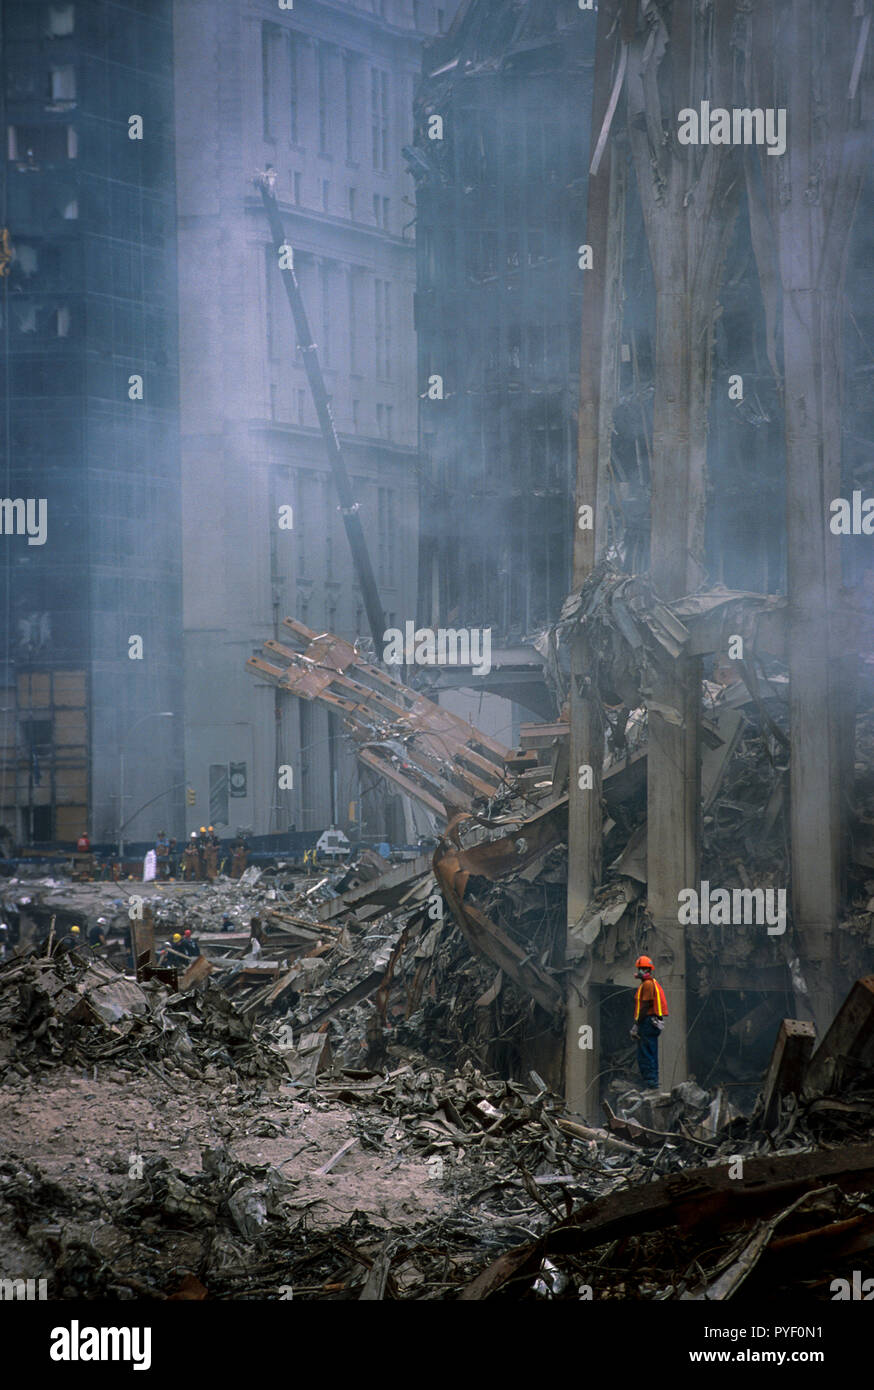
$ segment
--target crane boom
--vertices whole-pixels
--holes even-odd
[[[316,346],[312,339],[308,319],[293,265],[293,254],[281,254],[291,250],[286,241],[278,206],[268,178],[260,176],[254,180],[261,195],[276,250],[277,263],[291,310],[312,396],[340,503],[340,509],[376,652],[379,660],[385,633],[385,618],[361,522],[359,504],[355,499],[335,426]]]

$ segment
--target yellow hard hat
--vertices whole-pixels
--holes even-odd
[[[214,829],[214,828],[211,824],[209,827],[208,825],[208,829],[211,833]]]
[[[173,942],[178,942],[182,939],[181,934],[177,932],[173,934],[172,938]]]
[[[201,834],[206,833],[206,827],[201,826],[203,827],[200,827],[200,832]]]
[[[73,925],[71,928],[71,932],[74,933],[79,933],[80,929],[78,925]]]

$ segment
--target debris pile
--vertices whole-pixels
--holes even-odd
[[[105,963],[58,948],[51,955],[39,957],[32,950],[0,965],[0,1068],[23,1077],[51,1065],[93,1065],[111,1060],[125,1067],[155,1067],[165,1058],[185,1073],[210,1077],[220,1066],[247,1078],[285,1075],[282,1058],[256,1038],[252,1022],[242,1015],[225,992],[208,984],[196,991],[174,992],[156,980],[137,983]]]

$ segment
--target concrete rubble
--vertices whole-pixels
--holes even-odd
[[[19,874],[1,884],[7,958],[0,965],[0,1085],[9,1102],[0,1118],[0,1245],[14,1243],[22,1267],[53,1265],[55,1296],[193,1298],[299,1297],[324,1299],[563,1298],[721,1299],[803,1283],[813,1296],[826,1296],[820,1252],[867,1267],[873,1247],[874,997],[865,965],[874,915],[865,825],[874,819],[874,776],[867,764],[870,712],[860,718],[854,909],[840,943],[848,999],[825,1038],[791,1011],[801,969],[792,943],[741,930],[690,937],[704,1066],[669,1092],[640,1091],[628,1026],[632,959],[647,948],[646,851],[647,690],[656,669],[678,658],[699,620],[754,634],[771,620],[774,603],[754,595],[701,594],[667,607],[644,585],[603,567],[542,643],[560,714],[555,724],[522,726],[522,745],[482,787],[420,752],[397,772],[432,811],[446,788],[436,847],[398,865],[364,850],[353,863],[308,873],[283,860],[209,883],[87,883]],[[786,677],[777,659],[714,671],[701,693],[707,750],[702,771],[705,871],[723,886],[786,880]],[[571,937],[580,960],[616,983],[602,1003],[602,1118],[597,1126],[568,1111],[560,1096],[565,994],[568,768],[565,649],[571,626],[584,620],[608,715],[603,776],[605,874]],[[333,674],[356,694],[355,718],[365,745],[395,694],[360,683],[365,664],[328,644]],[[95,1117],[87,1149],[68,1150],[86,1095]],[[309,655],[286,651],[288,680],[310,680]],[[173,956],[172,935],[190,930],[199,956]],[[725,1178],[736,1164],[757,1174],[754,1184]],[[132,1232],[145,1228],[153,1239],[132,1249]],[[86,944],[99,922],[107,944]]]
[[[130,965],[59,939],[20,946],[0,967],[0,1083],[5,1097],[0,1175],[0,1246],[15,1245],[19,1265],[53,1269],[52,1296],[181,1299],[294,1297],[325,1299],[562,1298],[726,1298],[745,1286],[797,1278],[796,1249],[810,1266],[809,1291],[824,1296],[816,1256],[825,1243],[864,1265],[874,1244],[874,1207],[866,1196],[874,1176],[874,1074],[870,1053],[874,1016],[870,980],[861,980],[818,1051],[778,1044],[763,1097],[742,1109],[729,1090],[688,1082],[669,1093],[640,1092],[626,1071],[607,1085],[602,1126],[580,1124],[536,1068],[520,1071],[520,1049],[497,1052],[493,1023],[482,1029],[480,1016],[499,1005],[512,1033],[541,1006],[481,952],[475,955],[455,919],[438,911],[433,867],[420,862],[372,878],[351,868],[295,885],[272,873],[235,888],[236,923],[258,910],[264,946],[255,958],[241,932],[204,932],[212,971],[186,987],[135,977]],[[82,1087],[95,1117],[120,1114],[120,1099],[159,1108],[134,1137],[104,1121],[85,1154],[57,1166],[45,1137],[26,1143],[36,1115],[64,1113],[60,1134],[82,1113]],[[174,922],[206,922],[232,905],[228,884],[174,900]],[[452,865],[452,884],[465,866],[492,871],[470,877],[490,913],[501,906],[490,894],[505,853],[499,836],[489,865],[463,858]],[[723,1183],[728,1166],[737,1161],[770,1165],[755,1208],[744,1206],[749,1185]],[[683,1193],[696,1193],[696,1213],[713,1187],[708,1221],[687,1227]],[[264,964],[275,968],[264,983],[243,973]],[[837,1152],[828,1183],[815,1164]],[[647,1210],[647,1234],[637,1234],[635,1213]],[[485,1059],[503,1055],[503,1073]]]

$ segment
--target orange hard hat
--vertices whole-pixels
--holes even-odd
[[[642,955],[637,960],[635,964],[635,969],[653,969],[653,965],[652,961],[648,956]]]

